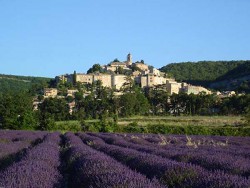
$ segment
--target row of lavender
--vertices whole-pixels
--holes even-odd
[[[144,176],[132,170],[118,162],[112,158],[99,151],[95,150],[84,144],[80,138],[71,133],[68,133],[65,135],[66,139],[66,144],[68,145],[69,149],[66,156],[69,165],[68,170],[70,172],[69,176],[68,185],[70,187],[117,187],[148,188],[153,188],[164,187],[156,180],[151,181]]]
[[[116,145],[127,148],[128,147],[134,149],[138,151],[150,153],[156,155],[173,160],[181,162],[188,162],[202,167],[212,171],[218,170],[222,170],[227,173],[234,174],[242,176],[249,177],[250,173],[250,164],[249,151],[248,149],[242,150],[240,154],[237,155],[237,152],[233,153],[229,149],[233,146],[221,146],[213,147],[215,146],[193,148],[193,147],[181,145],[181,146],[171,144],[167,145],[159,145],[148,141],[137,136],[130,135],[130,136],[106,134],[91,134],[89,135],[97,136],[101,138],[108,143]],[[226,151],[225,147],[228,149]]]
[[[76,135],[70,132],[63,135],[59,133],[16,131],[0,131],[0,145],[9,144],[10,148],[21,143],[25,145],[23,148],[8,150],[4,147],[0,147],[0,154],[4,152],[4,156],[17,153],[24,148],[26,148],[20,158],[6,168],[0,170],[0,187],[92,187],[203,187],[250,187],[249,175],[250,173],[250,161],[249,152],[250,138],[245,138],[211,137],[170,135],[136,134],[78,133]]]
[[[156,177],[160,182],[170,187],[250,187],[250,182],[246,177],[242,177],[237,175],[231,175],[219,170],[215,170],[212,172],[200,166],[184,162],[179,162],[159,155],[148,151],[137,151],[140,149],[136,149],[136,144],[130,144],[120,137],[114,134],[110,135],[94,134],[90,135],[84,134],[78,134],[86,144],[87,143],[94,148],[107,154],[126,165],[132,169],[136,170],[141,173],[152,179]]]
[[[32,147],[29,147],[21,159],[15,162],[7,168],[0,172],[0,187],[12,188],[31,187],[76,187],[139,187],[144,188],[159,187],[167,187],[162,185],[156,179],[150,180],[143,175],[134,171],[123,165],[107,155],[91,148],[82,142],[83,141],[72,133],[66,133],[63,137],[58,133],[48,133],[41,142]],[[10,138],[15,138],[16,135],[10,134]],[[60,153],[62,158],[60,160]]]
[[[195,148],[208,148],[209,150],[218,148],[221,150],[227,151],[236,154],[240,154],[241,150],[243,150],[245,154],[248,150],[247,154],[249,158],[250,154],[250,141],[249,137],[238,137],[210,136],[202,136],[194,135],[196,136],[174,135],[167,135],[145,134],[118,134],[121,136],[125,137],[134,138],[135,142],[139,140],[143,140],[160,145],[167,146],[167,147],[172,145],[176,146],[192,146]],[[222,147],[225,146],[227,147]]]
[[[14,188],[33,187],[39,188],[50,187],[61,187],[60,182],[62,182],[62,176],[59,171],[60,161],[60,149],[59,145],[60,141],[60,133],[50,133],[50,134],[34,132],[34,136],[32,132],[28,132],[30,133],[26,135],[19,136],[25,140],[29,140],[29,138],[33,139],[37,139],[44,136],[41,142],[35,145],[28,148],[21,158],[21,159],[16,161],[9,166],[5,169],[1,171],[0,176],[0,187],[11,188],[16,187]],[[20,138],[14,136],[10,134],[10,138]],[[8,138],[7,134],[5,138]],[[43,135],[46,134],[46,136]]]
[[[40,132],[20,131],[9,131],[3,130],[5,131],[0,131],[0,169],[4,167],[6,165],[5,163],[15,159],[15,155],[19,152],[21,152],[28,148],[33,144],[40,141],[44,136],[45,136],[46,132]]]
[[[116,136],[122,136],[126,140],[133,143],[145,146],[147,145],[168,151],[170,157],[177,158],[181,154],[180,158],[184,157],[185,158],[189,156],[182,156],[182,154],[188,154],[192,153],[202,155],[199,157],[213,157],[220,156],[228,161],[232,158],[231,162],[237,163],[238,160],[242,162],[246,160],[246,163],[241,166],[246,166],[247,162],[249,165],[250,153],[250,137],[229,137],[209,136],[203,137],[205,136],[184,136],[180,135],[176,136],[170,135],[172,136],[166,135],[136,135],[138,136],[130,135],[121,135],[121,134]]]

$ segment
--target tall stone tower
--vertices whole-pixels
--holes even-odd
[[[127,66],[131,66],[132,64],[132,55],[129,53],[127,56],[127,64],[126,62]]]

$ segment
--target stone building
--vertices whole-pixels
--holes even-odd
[[[109,72],[105,74],[101,73],[81,74],[76,74],[76,82],[87,84],[91,84],[97,81],[101,81],[103,86],[116,89],[116,90],[120,90],[123,86],[128,85],[131,80],[138,84],[143,88],[150,87],[162,86],[171,94],[175,93],[177,94],[181,91],[185,92],[189,94],[192,93],[197,94],[201,92],[204,92],[208,94],[212,93],[205,88],[198,86],[194,86],[184,83],[179,83],[174,80],[170,78],[166,78],[166,74],[151,66],[146,65],[143,61],[134,63],[132,61],[132,56],[129,52],[126,61],[121,62],[117,61],[112,62],[108,65],[103,66],[104,69]],[[57,82],[69,82],[73,83],[74,79],[74,74],[68,74],[64,75],[58,76],[56,78]],[[121,67],[123,71],[122,74],[117,70]],[[55,94],[50,94],[49,90],[47,95],[53,96]],[[128,75],[131,77],[128,80]]]
[[[57,83],[74,82],[73,81],[73,79],[72,75],[68,74],[63,75],[57,76],[56,75],[55,79]]]
[[[69,112],[72,116],[72,114],[76,106],[76,102],[74,101],[70,103],[68,103],[69,108]]]
[[[140,84],[142,88],[147,87],[153,87],[157,85],[167,84],[166,83],[166,78],[152,74],[153,73],[148,73],[150,74],[140,76],[139,83],[140,81],[139,85]]]
[[[181,87],[181,83],[176,82],[176,81],[167,80],[166,87],[168,92],[172,95],[173,93],[178,94],[179,94]]]
[[[127,59],[126,63],[127,67],[131,66],[132,64],[132,55],[130,53],[127,55]]]
[[[112,72],[118,71],[116,70],[120,67],[125,70],[129,70],[132,64],[132,55],[129,53],[127,56],[127,60],[123,62],[112,62],[108,65],[103,66],[103,68],[107,71],[114,71]]]
[[[149,69],[148,65],[147,65],[143,63],[134,63],[131,65],[143,71],[148,71]]]
[[[76,82],[78,82],[88,84],[92,84],[93,82],[93,74],[76,74]]]
[[[152,67],[149,68],[150,73],[152,73],[152,74],[157,76],[161,76],[161,72],[157,69]]]
[[[212,92],[205,88],[200,86],[194,86],[189,84],[183,83],[182,86],[182,88],[181,88],[183,92],[188,93],[186,94],[190,94],[192,93],[196,95],[202,92],[203,92],[207,94],[211,94]]]
[[[99,81],[98,80],[102,82],[102,86],[104,87],[108,87],[111,88],[112,86],[112,75],[108,74],[93,74],[93,82]]]
[[[100,81],[102,82],[102,86],[110,88],[114,88],[118,90],[126,83],[128,82],[127,77],[126,75],[104,74],[96,73],[98,74],[77,74],[76,77],[76,81],[81,83],[88,84],[92,84],[93,82]],[[133,79],[132,76],[131,79]]]
[[[77,89],[68,89],[67,92],[67,96],[71,96],[74,97],[75,93],[79,92],[78,91]]]
[[[58,92],[59,91],[55,88],[44,88],[44,98],[49,98],[50,97],[55,98],[57,96]]]
[[[125,75],[113,75],[112,78],[112,84],[113,88],[117,89],[115,90],[120,90],[121,88],[127,84],[129,84],[129,80],[132,79],[133,81],[133,77],[130,77],[129,75],[129,77]]]
[[[103,86],[106,87],[112,87],[112,78],[111,80],[112,75],[108,74],[94,73],[96,74],[76,74],[76,82],[87,84],[91,84],[96,81],[101,81]]]

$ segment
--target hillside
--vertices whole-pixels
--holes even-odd
[[[41,87],[42,86],[46,86],[47,84],[50,80],[50,78],[37,77],[25,76],[8,75],[0,74],[0,93],[7,92],[20,92],[24,91],[35,90]]]
[[[178,81],[182,81],[190,83],[190,84],[199,85],[213,89],[222,90],[235,90],[240,91],[250,92],[250,61],[201,61],[199,62],[191,62],[175,63],[164,66],[160,70],[172,76]]]

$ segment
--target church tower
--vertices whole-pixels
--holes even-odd
[[[127,64],[126,62],[127,66],[131,66],[132,64],[132,55],[129,53],[127,56]]]

